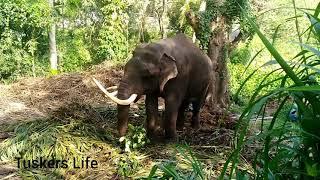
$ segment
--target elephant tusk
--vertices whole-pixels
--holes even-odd
[[[116,86],[113,86],[106,88],[106,90],[113,90],[119,88]]]
[[[105,89],[99,81],[94,78],[93,79],[93,80],[95,83],[99,88],[99,89],[105,93],[105,95],[115,102],[120,105],[129,105],[136,99],[137,95],[138,94],[132,94],[128,99],[124,100],[119,99],[116,97],[115,96],[117,93],[117,91],[110,93]]]
[[[109,93],[113,96],[116,96],[118,93],[118,91],[116,91]]]

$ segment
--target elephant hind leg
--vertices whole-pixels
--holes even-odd
[[[208,90],[210,90],[210,83],[204,90],[201,96],[196,100],[192,102],[193,109],[192,112],[193,112],[191,126],[195,129],[199,129],[200,127],[200,110],[204,104],[207,96],[208,94]]]
[[[192,115],[192,119],[191,124],[192,128],[197,129],[201,128],[200,127],[200,116],[199,112],[200,112],[201,105],[200,101],[196,101],[192,103],[193,108],[192,113],[193,113]]]

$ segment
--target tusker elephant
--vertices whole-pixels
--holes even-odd
[[[177,139],[176,129],[182,129],[184,124],[184,113],[190,102],[193,106],[192,127],[199,128],[199,112],[211,88],[213,74],[212,69],[212,63],[207,55],[206,55],[183,34],[179,34],[175,36],[176,37],[164,39],[154,43],[145,44],[136,48],[131,59],[126,64],[124,68],[124,74],[115,92],[108,92],[111,88],[106,89],[95,79],[93,79],[100,89],[112,100],[118,104],[117,108],[118,130],[121,137],[127,132],[129,107],[131,103],[136,102],[142,95],[146,95],[145,101],[146,113],[147,117],[146,124],[147,134],[152,137],[155,133],[157,117],[158,117],[158,97],[164,98],[165,104],[165,109],[163,114],[165,135],[166,139]]]

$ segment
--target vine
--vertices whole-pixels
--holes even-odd
[[[197,12],[198,22],[198,32],[196,32],[197,37],[200,42],[200,48],[205,51],[207,51],[209,42],[212,36],[214,35],[212,29],[212,22],[215,22],[218,16],[223,16],[226,20],[227,25],[230,26],[234,21],[240,24],[242,30],[245,37],[252,37],[253,32],[248,23],[244,20],[242,12],[240,5],[246,12],[250,12],[250,7],[247,0],[226,0],[222,4],[215,0],[206,0],[206,10],[202,12]]]
[[[205,51],[209,50],[208,49],[208,45],[209,41],[211,38],[212,34],[211,25],[214,20],[217,16],[219,11],[219,8],[214,1],[215,0],[207,0],[206,3],[206,11],[201,12],[200,11],[198,15],[199,19],[199,30],[197,34],[197,38],[199,39],[200,43],[200,48]]]

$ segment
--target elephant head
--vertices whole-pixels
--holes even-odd
[[[130,104],[134,102],[138,101],[142,94],[147,94],[158,93],[162,92],[167,82],[171,79],[177,77],[178,71],[175,58],[172,55],[169,50],[174,47],[167,47],[171,44],[151,43],[152,44],[143,45],[138,47],[134,50],[132,58],[126,63],[124,70],[124,74],[116,91],[111,93],[107,92],[110,88],[105,89],[98,81],[94,79],[95,82],[102,91],[112,100],[118,104],[117,108],[118,112],[117,119],[118,117],[118,130],[121,137],[126,134],[128,123],[128,116]]]

